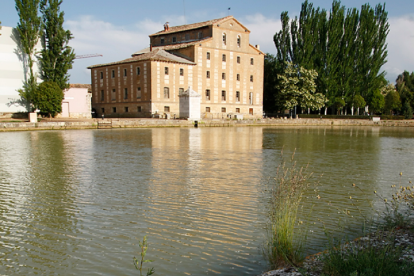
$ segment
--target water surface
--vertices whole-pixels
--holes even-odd
[[[323,174],[317,192],[322,198],[316,202],[313,192],[309,193],[308,208],[313,205],[312,220],[319,223],[310,228],[311,245],[309,253],[323,248],[324,237],[319,219],[328,227],[335,228],[341,215],[336,210],[348,209],[369,216],[373,214],[369,201],[375,198],[373,190],[386,193],[391,182],[399,182],[398,173],[403,172],[404,180],[413,179],[412,161],[414,156],[414,131],[409,128],[336,128],[314,127],[279,128],[246,127],[242,128],[214,128],[184,129],[178,128],[18,132],[0,133],[0,274],[5,275],[51,274],[62,275],[132,275],[136,273],[131,257],[139,255],[138,241],[148,235],[149,248],[147,254],[158,275],[256,275],[266,269],[266,262],[261,253],[265,237],[268,191],[283,149],[285,158],[296,149],[295,158],[300,166],[307,166],[316,175]],[[356,183],[365,193],[352,195],[357,199],[351,203],[352,183]],[[344,223],[360,227],[360,221],[344,217]]]

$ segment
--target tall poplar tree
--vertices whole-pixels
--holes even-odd
[[[73,49],[68,44],[73,37],[71,31],[63,29],[64,17],[64,12],[59,10],[62,0],[41,0],[40,9],[42,16],[43,40],[44,48],[41,53],[40,61],[41,67],[41,77],[43,81],[52,81],[58,84],[62,90],[69,87],[69,79],[68,70],[72,68],[73,61],[75,58],[75,54]]]
[[[386,63],[387,51],[386,37],[389,31],[389,26],[385,5],[377,5],[375,9],[367,4],[363,5],[360,12],[355,8],[346,10],[339,1],[334,0],[330,12],[316,8],[306,0],[302,5],[300,15],[289,22],[288,12],[283,12],[281,16],[282,28],[273,38],[277,49],[277,61],[291,62],[298,68],[303,67],[309,70],[315,70],[318,74],[316,91],[325,95],[331,104],[338,98],[344,100],[353,111],[356,96],[360,94],[369,105],[373,97],[374,93],[380,89],[382,80],[385,74],[380,68]]]
[[[28,78],[26,77],[23,87],[24,88],[19,90],[19,94],[28,101],[28,109],[31,109],[30,105],[31,101],[31,95],[37,87],[37,78],[33,71],[33,66],[35,54],[35,47],[40,37],[41,20],[38,14],[39,4],[39,0],[15,0],[15,6],[19,17],[19,21],[16,28],[19,34],[20,45],[24,54],[23,58],[24,66],[29,69],[29,74]]]

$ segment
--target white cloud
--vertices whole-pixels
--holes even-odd
[[[73,47],[77,55],[93,54],[98,53],[104,57],[83,59],[76,59],[73,65],[73,69],[70,71],[71,77],[70,81],[73,83],[90,83],[90,71],[84,68],[91,65],[111,62],[129,58],[131,54],[144,48],[149,47],[149,35],[158,31],[162,28],[163,23],[146,20],[137,23],[132,26],[117,26],[111,23],[89,16],[83,16],[76,20],[70,20],[66,21],[65,27],[73,33],[74,39],[70,41],[70,46]]]
[[[412,72],[414,71],[414,15],[406,15],[401,17],[395,17],[389,18],[390,30],[387,40],[388,46],[388,61],[383,68],[387,73],[386,77],[391,83],[395,82],[397,76],[405,70]]]
[[[273,41],[273,37],[276,32],[280,31],[281,27],[281,21],[273,18],[267,18],[261,14],[256,14],[247,16],[241,19],[240,22],[244,25],[251,31],[250,36],[250,44],[255,45],[259,44],[261,48],[260,48],[263,52],[267,53],[276,54],[276,49]]]
[[[82,16],[77,21],[71,20],[66,22],[66,28],[70,29],[75,37],[70,43],[77,55],[98,53],[104,56],[101,58],[79,59],[75,60],[74,67],[69,74],[72,74],[71,82],[75,82],[90,83],[90,71],[84,68],[90,65],[115,61],[127,58],[133,53],[149,46],[149,35],[161,30],[165,21],[169,21],[172,26],[184,24],[184,16],[165,16],[158,22],[146,19],[138,22],[131,26],[118,26],[90,16]],[[387,73],[386,77],[390,82],[394,82],[397,76],[405,70],[414,71],[414,15],[390,18],[390,32],[387,39],[388,45],[388,62],[383,68]],[[275,54],[276,50],[273,40],[273,35],[281,29],[281,21],[258,13],[240,18],[240,22],[244,25],[251,31],[250,38],[250,43],[254,45],[259,44],[263,52],[268,53]],[[187,18],[187,23],[203,21],[203,19]],[[200,14],[197,18],[204,18],[205,14]]]

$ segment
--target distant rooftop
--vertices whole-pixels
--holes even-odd
[[[197,64],[193,62],[181,57],[171,54],[161,49],[158,48],[154,50],[153,51],[137,55],[127,59],[115,62],[110,63],[93,65],[86,68],[90,69],[111,65],[115,65],[135,62],[138,61],[148,60],[153,61],[160,61],[177,63],[193,65]]]
[[[232,16],[227,16],[227,17],[216,19],[211,20],[203,22],[196,23],[183,25],[170,27],[169,28],[168,30],[163,30],[158,32],[151,35],[149,36],[155,36],[159,35],[164,34],[179,32],[188,30],[195,29],[203,27],[208,26],[219,23],[228,19],[230,19],[234,17]]]

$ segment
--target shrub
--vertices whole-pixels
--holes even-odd
[[[57,84],[51,81],[47,81],[40,84],[34,91],[32,95],[32,102],[35,107],[39,109],[41,113],[46,113],[50,116],[55,117],[55,115],[62,112],[62,101],[64,96],[63,92]]]
[[[301,205],[302,197],[310,185],[309,180],[313,174],[306,172],[306,168],[298,168],[294,158],[294,153],[287,164],[283,159],[283,151],[281,165],[278,166],[271,193],[270,206],[270,219],[268,247],[268,258],[272,267],[276,268],[284,266],[295,266],[301,263],[304,258],[303,253],[306,239],[306,235],[297,234],[302,230],[298,226],[304,223],[297,220],[298,216],[298,212]]]

